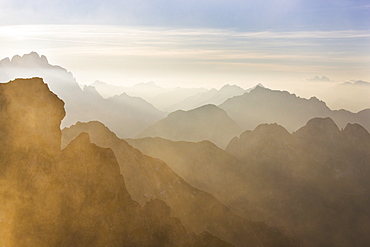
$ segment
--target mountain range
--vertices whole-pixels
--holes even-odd
[[[275,124],[262,124],[252,131],[246,131],[231,141],[225,151],[209,143],[174,142],[157,138],[146,138],[127,141],[146,154],[163,160],[176,172],[194,186],[212,194],[237,214],[255,220],[262,220],[270,225],[282,227],[291,236],[298,238],[304,246],[366,246],[369,241],[367,232],[370,226],[366,219],[370,213],[368,207],[369,202],[370,152],[370,135],[366,129],[357,124],[349,124],[341,131],[331,118],[313,118],[291,135],[283,126]]]
[[[222,109],[244,130],[251,130],[255,128],[260,124],[265,123],[277,123],[283,126],[290,132],[295,131],[306,123],[309,119],[316,117],[331,117],[340,128],[344,128],[347,123],[358,123],[370,131],[370,109],[365,109],[357,113],[353,113],[346,110],[332,110],[322,101],[314,97],[307,99],[301,98],[286,91],[272,90],[258,86],[248,93],[228,99],[218,107]]]
[[[188,232],[177,218],[173,218],[167,205],[158,199],[151,200],[142,207],[134,201],[126,189],[124,177],[120,174],[120,168],[111,149],[98,147],[90,142],[88,134],[83,133],[78,136],[64,149],[60,150],[61,138],[60,122],[65,115],[64,104],[56,95],[50,92],[46,84],[39,78],[20,79],[0,84],[0,132],[2,147],[0,151],[1,162],[0,177],[0,196],[2,203],[0,207],[0,245],[5,246],[232,246],[206,232],[197,235]]]
[[[128,191],[134,200],[144,205],[154,199],[162,200],[171,208],[171,215],[179,218],[189,232],[194,232],[198,234],[207,231],[213,235],[236,246],[275,246],[293,246],[293,242],[285,236],[276,228],[272,228],[260,222],[253,222],[246,220],[235,214],[226,207],[210,194],[196,188],[187,183],[161,160],[144,155],[138,150],[133,148],[125,141],[120,139],[104,125],[98,122],[90,122],[88,123],[78,123],[68,128],[64,128],[62,132],[62,147],[66,146],[78,136],[82,133],[88,133],[93,143],[101,147],[112,149],[117,159],[122,174],[125,178],[125,184]],[[223,174],[218,174],[221,179]],[[192,173],[197,171],[189,171]]]
[[[320,95],[327,103],[332,109],[346,109],[355,112],[357,112],[370,107],[370,83],[365,81],[356,80],[354,81],[348,81],[335,86],[321,93]]]
[[[0,60],[0,116],[0,199],[0,246],[272,246],[367,246],[369,242],[370,165],[370,108],[362,109],[356,113],[345,110],[333,110],[316,97],[305,99],[285,91],[272,90],[261,86],[246,90],[236,86],[226,85],[219,90],[173,88],[164,89],[151,82],[139,84],[121,91],[122,87],[110,88],[100,81],[88,86],[80,86],[71,73],[61,67],[50,65],[46,57],[33,53]],[[357,81],[337,85],[339,98],[353,102],[352,109],[361,105],[366,107],[368,82]],[[115,90],[117,95],[101,96],[101,89]],[[162,110],[179,109],[167,114]],[[31,79],[13,79],[19,77],[31,77]],[[357,97],[359,102],[350,100]]]
[[[121,137],[134,137],[141,131],[165,116],[166,114],[160,111],[148,103],[141,99],[123,94],[111,98],[105,99],[92,87],[85,87],[82,91],[72,74],[62,67],[50,65],[45,56],[39,56],[37,53],[33,52],[22,56],[14,56],[12,59],[6,58],[0,61],[0,81],[4,82],[18,78],[42,77],[48,84],[51,90],[60,97],[64,101],[67,114],[61,126],[69,126],[79,121],[86,121],[97,120],[103,122]]]

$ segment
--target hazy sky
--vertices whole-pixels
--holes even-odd
[[[80,83],[88,84],[97,79],[116,84],[122,83],[129,84],[153,80],[159,84],[173,85],[218,87],[225,83],[236,84],[247,87],[260,82],[270,87],[283,89],[308,88],[315,83],[305,80],[315,76],[326,76],[336,82],[357,79],[370,81],[370,1],[357,0],[271,0],[267,1],[253,0],[182,0],[143,0],[129,1],[107,0],[103,1],[49,0],[0,0],[0,52],[1,58],[35,51],[48,57],[51,64],[59,64],[71,71]],[[314,82],[324,84],[329,82]]]

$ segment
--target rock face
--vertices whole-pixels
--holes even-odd
[[[185,227],[191,232],[199,233],[206,231],[237,246],[260,246],[261,242],[265,246],[274,246],[279,245],[289,246],[293,245],[289,239],[283,235],[276,229],[268,227],[265,224],[248,221],[236,215],[227,208],[211,195],[193,187],[186,182],[169,168],[163,161],[146,156],[136,149],[132,147],[125,141],[120,139],[106,127],[102,124],[98,122],[90,122],[88,123],[79,123],[63,130],[62,146],[67,146],[69,142],[82,133],[88,133],[93,143],[102,147],[111,148],[115,155],[120,166],[121,172],[125,178],[126,187],[128,191],[136,201],[143,205],[155,198],[162,200],[170,207],[171,215],[180,218]],[[189,170],[189,173],[195,173],[196,171]],[[221,179],[223,174],[219,174]]]
[[[365,110],[364,112],[354,113],[345,110],[333,111],[323,102],[314,97],[307,99],[298,97],[285,91],[272,90],[258,86],[248,93],[229,99],[219,106],[222,109],[241,127],[245,130],[252,130],[260,124],[267,123],[277,123],[283,126],[290,132],[295,131],[311,119],[317,117],[331,117],[337,125],[341,128],[345,127],[347,123],[359,123],[370,132],[370,109]]]
[[[157,200],[150,201],[143,208],[133,200],[127,191],[120,169],[112,150],[98,147],[90,142],[88,134],[82,133],[63,150],[59,149],[61,133],[59,126],[64,115],[63,102],[50,92],[41,79],[36,78],[29,80],[19,79],[6,84],[2,84],[0,92],[1,106],[0,112],[1,120],[1,132],[3,145],[0,151],[0,197],[2,202],[0,206],[0,246],[149,246],[207,246],[212,243],[216,246],[231,246],[207,233],[199,235],[188,233],[179,220],[170,216],[168,206]]]
[[[149,127],[138,135],[139,138],[146,137],[160,137],[176,141],[194,141],[192,142],[208,140],[222,148],[226,147],[227,143],[235,136],[241,133],[240,127],[221,109],[213,105],[207,105],[188,111],[179,110],[170,114],[165,118]]]
[[[57,98],[53,93],[49,91],[48,86],[39,78],[19,80],[12,81],[6,84],[0,84],[0,139],[2,143],[1,147],[10,147],[14,150],[19,150],[26,151],[34,149],[43,149],[49,153],[54,153],[60,151],[60,142],[61,136],[60,125],[62,120],[65,115],[64,107],[64,103]]]

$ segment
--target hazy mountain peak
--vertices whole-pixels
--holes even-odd
[[[230,118],[224,110],[212,104],[208,104],[188,111],[179,110],[170,114],[165,118],[143,131],[138,137],[160,137],[176,141],[191,141],[196,142],[204,140],[209,140],[211,141],[220,147],[225,147],[230,140],[230,139],[239,134],[241,131],[240,127]]]
[[[370,133],[362,126],[356,123],[353,124],[349,123],[348,123],[344,129],[343,132],[344,133],[354,137],[361,138],[366,137],[370,139]]]
[[[99,80],[97,80],[90,85],[92,86],[100,85],[104,86],[109,85],[107,83]]]
[[[244,90],[243,88],[237,85],[233,84],[234,85],[229,84],[225,84],[225,85],[221,87],[219,91],[230,90]]]
[[[157,88],[155,89],[162,88],[155,83],[156,82],[150,81],[149,82],[145,82],[139,83],[133,86],[134,88],[136,87],[151,88]]]
[[[244,132],[240,135],[240,138],[235,138],[229,143],[228,148],[228,149],[240,141],[243,143],[246,142],[254,142],[252,143],[260,142],[264,140],[268,143],[272,142],[274,140],[283,140],[290,137],[291,135],[283,126],[276,124],[278,123],[275,123],[271,124],[261,124],[256,127],[253,131],[248,130]]]
[[[224,112],[225,111],[213,104],[207,104],[202,106],[201,106],[192,110],[189,110],[189,112],[198,111],[203,111],[201,110],[208,111],[220,111]]]
[[[328,137],[333,137],[333,135],[336,135],[340,133],[340,131],[338,127],[334,121],[330,118],[329,117],[323,118],[316,117],[308,121],[306,125],[299,129],[295,134],[298,136],[310,136],[310,138],[320,137],[318,138],[321,139],[325,139]]]
[[[17,55],[13,56],[11,60],[8,59],[3,59],[2,61],[4,60],[4,62],[12,63],[22,65],[32,66],[33,65],[49,65],[49,63],[47,59],[44,55],[40,56],[37,52],[32,52],[28,54],[25,54],[22,56]]]
[[[352,81],[348,81],[341,84],[339,85],[344,86],[351,86],[349,85],[358,86],[370,86],[370,83],[366,81],[360,80],[356,80]]]
[[[271,123],[273,124],[261,124],[257,126],[253,132],[258,133],[266,133],[277,134],[282,133],[288,135],[290,135],[290,133],[282,126],[276,123]]]

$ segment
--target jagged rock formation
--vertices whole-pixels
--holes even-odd
[[[267,227],[265,224],[248,221],[234,214],[211,195],[195,188],[191,186],[169,168],[163,161],[146,156],[136,149],[132,147],[125,141],[120,139],[106,127],[102,124],[98,122],[90,122],[88,123],[79,123],[63,130],[62,146],[67,146],[69,142],[82,133],[88,133],[92,142],[99,146],[112,149],[120,166],[121,172],[125,178],[126,188],[133,198],[142,205],[155,198],[162,200],[171,208],[171,215],[180,218],[185,227],[191,232],[200,233],[206,230],[218,237],[237,246],[269,246],[290,246],[294,244],[276,229]],[[189,176],[197,171],[189,171]],[[221,180],[224,174],[218,174]]]
[[[62,126],[69,126],[79,121],[85,121],[98,120],[104,123],[108,126],[121,137],[133,137],[152,124],[164,117],[167,115],[143,100],[135,97],[131,97],[126,94],[106,99],[102,98],[93,87],[85,87],[82,91],[72,74],[62,67],[50,65],[44,55],[40,57],[37,53],[33,52],[22,56],[14,56],[12,59],[6,58],[0,61],[0,81],[5,82],[18,78],[24,78],[41,77],[49,86],[52,92],[58,95],[65,103],[66,113],[66,117],[62,122]]]
[[[0,86],[1,120],[0,130],[2,146],[0,150],[0,197],[2,202],[0,206],[0,246],[145,246],[231,246],[207,233],[199,235],[188,233],[179,220],[170,216],[168,206],[157,200],[150,201],[143,208],[133,200],[127,191],[120,169],[112,150],[96,146],[90,142],[88,134],[82,133],[63,150],[59,149],[61,133],[59,126],[64,116],[63,102],[50,92],[41,79],[19,79]]]
[[[283,126],[290,132],[295,131],[302,126],[309,120],[315,117],[331,117],[340,128],[344,128],[347,123],[359,123],[370,132],[370,109],[357,113],[353,113],[345,110],[333,111],[327,107],[325,103],[314,97],[307,99],[300,98],[293,94],[283,91],[271,90],[258,86],[250,92],[227,100],[219,106],[222,109],[241,127],[245,130],[251,130],[255,128],[260,124],[265,123],[277,123]]]
[[[256,215],[259,215],[271,224],[283,225],[286,230],[301,239],[308,245],[323,246],[365,246],[369,241],[369,236],[365,233],[370,227],[369,222],[365,220],[370,214],[368,207],[370,191],[370,134],[361,126],[357,124],[348,124],[342,132],[331,118],[314,118],[292,135],[287,132],[284,128],[275,124],[258,126],[254,131],[244,132],[240,137],[231,141],[226,150],[245,163],[248,170],[245,177],[254,188],[259,188],[259,192],[253,195]]]
[[[197,141],[208,140],[214,143],[220,147],[224,148],[232,138],[241,133],[240,127],[221,109],[213,105],[207,105],[188,111],[179,110],[170,114],[165,118],[152,125],[138,135],[139,138],[146,137],[160,137],[176,141]]]
[[[238,138],[234,138],[227,147],[225,151],[212,146],[209,142],[194,143],[186,142],[176,142],[155,138],[147,138],[127,141],[132,145],[148,155],[162,159],[175,171],[184,178],[192,177],[191,184],[213,194],[228,207],[244,217],[254,217],[253,220],[262,220],[273,226],[283,227],[288,234],[302,241],[303,246],[366,246],[369,241],[368,232],[370,225],[367,219],[370,214],[368,207],[370,195],[370,134],[359,124],[349,124],[341,131],[331,118],[314,118],[292,135],[284,128],[276,124],[261,124],[254,131],[246,131]]]

